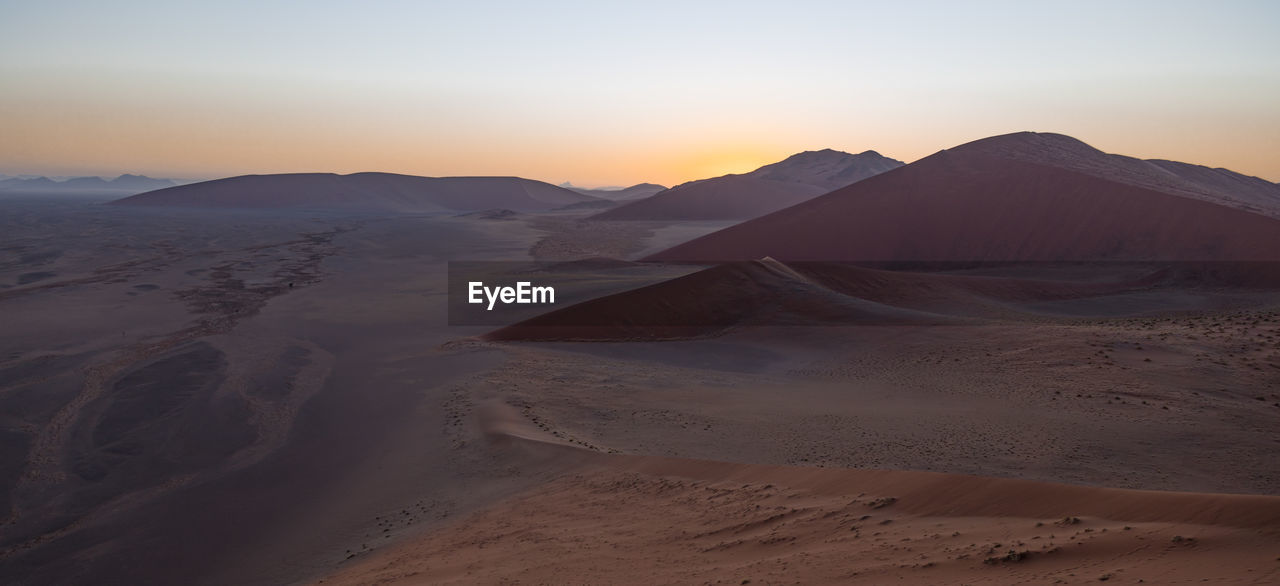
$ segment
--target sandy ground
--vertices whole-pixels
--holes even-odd
[[[440,345],[488,329],[446,326],[446,263],[451,260],[530,259],[529,250],[548,234],[525,219],[510,221],[448,215],[404,217],[134,209],[75,202],[6,201],[0,243],[0,304],[6,326],[0,337],[0,497],[5,512],[0,539],[0,582],[25,584],[284,583],[327,571],[354,551],[365,552],[558,473],[559,465],[520,467],[477,446],[453,450],[449,408],[458,382],[501,365],[505,357],[495,350],[455,352]],[[417,513],[390,530],[377,519],[410,508]]]
[[[1280,579],[1280,537],[1275,530],[1280,497],[1257,497],[1244,501],[1209,495],[1090,489],[905,472],[802,471],[655,459],[630,460],[585,467],[527,493],[461,519],[421,539],[362,560],[317,583],[327,584],[438,584],[461,583],[546,584],[788,584],[839,583],[974,584],[1189,583],[1264,584]],[[1207,522],[1180,514],[1210,508],[1235,509],[1235,517]]]
[[[571,260],[597,257],[620,258],[639,258],[736,223],[734,220],[717,220],[678,222],[668,221],[614,221],[588,220],[579,213],[568,213],[531,216],[527,218],[528,225],[543,233],[530,250],[530,256],[538,260]]]
[[[1270,456],[1280,438],[1275,428],[1280,416],[1280,350],[1275,343],[1280,317],[1259,311],[1202,325],[1198,318],[1157,321],[1109,320],[1105,323],[918,327],[780,328],[772,332],[753,330],[710,340],[619,344],[559,343],[506,345],[509,361],[474,387],[477,396],[493,395],[522,406],[557,432],[608,450],[756,463],[836,467],[905,468],[1147,489],[1280,494],[1280,462]]]
[[[476,341],[489,327],[446,327],[446,261],[641,255],[715,226],[643,226],[624,232],[559,214],[509,217],[370,217],[155,211],[24,203],[1,216],[0,303],[6,327],[0,338],[0,476],[6,515],[0,530],[0,581],[16,584],[522,582],[536,583],[1007,582],[1226,580],[1260,584],[1276,580],[1280,420],[1280,314],[1272,296],[1236,298],[1232,309],[1104,318],[1089,304],[1052,310],[1072,317],[931,327],[750,328],[712,339],[663,343],[493,343]],[[1130,297],[1119,314],[1154,303]]]
[[[533,453],[575,467],[555,480],[377,554],[355,557],[323,584],[446,583],[1095,583],[1273,583],[1280,574],[1280,464],[1273,458],[1280,407],[1280,319],[1270,295],[1241,298],[1231,295],[1232,310],[1178,311],[1162,316],[1081,318],[1081,310],[1133,305],[1128,297],[1053,307],[1073,316],[955,326],[750,328],[709,340],[650,343],[469,343],[455,348],[500,348],[508,357],[503,366],[460,386],[453,409],[457,444],[485,442],[499,452]],[[1204,306],[1200,297],[1176,302]]]

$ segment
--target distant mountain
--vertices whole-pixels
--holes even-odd
[[[366,172],[347,175],[313,173],[240,176],[160,189],[111,202],[116,205],[227,208],[272,208],[350,209],[399,212],[474,211],[502,208],[519,212],[547,210],[599,199],[542,182],[514,177],[457,177],[435,178],[385,173]]]
[[[13,191],[25,190],[34,191],[41,191],[55,189],[57,188],[58,183],[46,177],[26,178],[19,178],[15,177],[0,181],[0,190]]]
[[[643,183],[623,188],[601,188],[591,189],[574,186],[566,182],[560,186],[585,195],[616,201],[623,201],[641,199],[651,196],[668,188],[661,185],[650,183]]]
[[[786,261],[1079,261],[1128,260],[1209,261],[1280,260],[1280,186],[1227,171],[1165,161],[1146,161],[1103,153],[1078,140],[1058,134],[1015,133],[964,144],[777,212],[721,230],[651,256],[650,260],[710,262],[771,257]]]
[[[25,178],[21,177],[8,177],[0,181],[0,192],[57,195],[98,195],[119,197],[177,185],[179,181],[171,179],[157,179],[139,175],[124,174],[109,181],[97,176],[75,177],[59,181],[44,177]]]
[[[135,190],[139,193],[152,190],[175,186],[181,182],[170,179],[156,179],[141,175],[123,174],[109,182],[113,188]]]
[[[901,166],[903,162],[885,157],[874,151],[866,151],[856,155],[829,149],[818,151],[806,151],[745,174],[735,174],[685,183],[643,199],[613,208],[592,218],[606,220],[702,220],[751,219],[808,200],[833,190]]]
[[[98,191],[111,189],[111,185],[105,180],[99,177],[80,177],[72,178],[62,182],[56,183],[56,188],[64,190],[89,191]]]

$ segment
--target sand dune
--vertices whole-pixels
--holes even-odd
[[[1086,516],[1128,521],[1216,525],[1233,528],[1267,530],[1280,540],[1280,496],[1134,490],[1061,484],[1019,479],[905,470],[839,469],[786,466],[772,466],[680,458],[601,453],[571,444],[541,429],[508,404],[493,400],[477,410],[477,421],[491,442],[515,441],[519,448],[547,457],[555,457],[588,466],[656,476],[677,477],[716,483],[778,484],[826,495],[848,495],[851,488],[895,500],[881,504],[916,515],[959,517],[994,517],[1057,518]]]
[[[1206,493],[1280,494],[1273,421],[1280,410],[1280,316],[1267,274],[1241,265],[1008,265],[877,267],[764,260],[697,268],[612,260],[682,235],[643,222],[575,229],[577,249],[552,269],[603,295],[665,274],[690,276],[571,309],[551,321],[575,332],[584,316],[605,327],[605,340],[641,338],[646,328],[704,326],[691,340],[657,343],[498,343],[475,339],[486,327],[448,326],[447,261],[522,259],[549,232],[578,224],[565,212],[393,215],[225,212],[30,202],[7,208],[0,276],[8,336],[0,336],[0,401],[11,425],[2,440],[0,582],[23,584],[283,584],[324,577],[330,582],[765,582],[976,583],[1232,579],[1265,583],[1275,577],[1276,525],[1272,499]],[[835,327],[752,327],[822,322]]]
[[[841,293],[812,280],[783,263],[768,259],[739,263],[728,263],[653,285],[584,302],[500,329],[485,336],[491,340],[650,340],[693,338],[719,334],[731,328],[759,325],[838,323],[871,325],[894,323],[934,324],[951,322],[952,318],[897,307]]]
[[[348,175],[306,173],[300,174],[256,175],[227,178],[152,191],[112,202],[118,205],[234,208],[299,208],[316,209],[331,208],[405,212],[472,211],[501,208],[517,211],[539,211],[599,200],[593,197],[537,181],[513,177],[455,177],[435,178],[383,173],[360,173]]]
[[[807,151],[745,174],[736,174],[685,183],[647,198],[620,206],[596,215],[593,219],[608,220],[709,220],[754,218],[813,198],[833,190],[900,166],[902,162],[882,156],[874,151],[867,151],[856,155],[828,149],[820,151]]]
[[[1189,197],[1280,218],[1280,185],[1258,178],[1223,169],[1166,160],[1146,160],[1102,152],[1074,138],[1059,134],[1022,132],[1016,134],[992,137],[967,144],[964,148],[1005,158],[1055,166],[1126,184]]]
[[[438,531],[364,559],[358,559],[322,581],[326,584],[481,583],[518,576],[527,581],[553,583],[571,581],[622,583],[693,582],[741,584],[779,581],[807,583],[971,583],[1139,581],[1157,584],[1209,580],[1265,583],[1278,577],[1275,550],[1280,544],[1280,497],[1123,490],[925,472],[777,467],[670,458],[597,454],[562,445],[511,413],[489,415],[491,439],[510,449],[540,453],[578,462],[578,468],[546,485],[463,518]]]
[[[1133,171],[1123,159],[1101,154],[1066,136],[1021,133],[986,139],[953,148],[804,203],[740,224],[650,256],[650,260],[706,262],[771,257],[785,260],[902,261],[1060,261],[1137,260],[1204,261],[1280,260],[1280,219],[1242,210],[1248,193],[1230,201],[1210,202],[1211,197],[1161,185]]]
[[[844,263],[814,261],[785,263],[768,258],[757,261],[723,263],[676,279],[583,302],[508,326],[486,335],[489,340],[670,340],[720,335],[732,329],[753,326],[818,325],[942,325],[992,319],[1017,319],[1061,316],[1064,311],[1077,315],[1112,315],[1141,310],[1141,303],[1126,311],[1136,297],[1151,305],[1150,295],[1175,297],[1204,290],[1199,306],[1182,309],[1212,308],[1216,302],[1212,291],[1225,287],[1238,293],[1273,291],[1280,287],[1280,267],[1274,263],[1144,264],[1119,264],[1088,267],[1043,265],[1019,266],[956,265],[966,270],[947,272],[940,270],[951,265],[928,265],[922,270],[890,270]]]
[[[808,200],[827,192],[818,186],[736,175],[706,180],[702,182],[678,186],[645,199],[629,203],[593,216],[596,220],[692,220],[749,219]]]

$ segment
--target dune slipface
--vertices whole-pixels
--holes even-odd
[[[941,323],[949,321],[947,317],[895,307],[840,293],[812,280],[780,262],[766,260],[724,264],[665,282],[581,303],[500,329],[487,335],[490,340],[651,340],[693,338],[718,334],[730,328],[743,326],[818,323],[884,324],[889,323]]]
[[[807,151],[745,174],[734,174],[682,184],[644,199],[623,205],[593,217],[604,220],[710,220],[754,218],[813,198],[833,190],[901,166],[903,162],[885,157],[874,151],[867,151],[856,155],[827,149],[820,151]]]
[[[600,199],[537,181],[513,177],[457,177],[435,178],[383,173],[360,173],[348,175],[307,173],[301,174],[253,175],[221,179],[151,191],[113,202],[118,205],[268,209],[291,208],[332,208],[403,212],[470,211],[500,208],[518,211],[542,211]]]
[[[1215,188],[1201,174],[1227,181],[1233,176],[1187,165],[1155,161],[1150,168],[1175,168],[1188,178],[1168,174],[1166,185],[1134,169],[1134,159],[1106,155],[1066,136],[1022,133],[985,139],[954,148],[817,198],[652,255],[649,260],[705,262],[771,257],[786,260],[879,261],[1280,261],[1280,219],[1246,210],[1279,205],[1267,197],[1264,186],[1241,194]]]
[[[971,274],[949,272],[941,265],[926,266],[924,271],[883,269],[838,262],[781,262],[770,259],[724,263],[676,279],[583,302],[508,326],[486,335],[489,340],[578,340],[613,341],[683,339],[713,336],[744,326],[815,325],[941,325],[1045,315],[1045,304],[1094,299],[1104,304],[1126,295],[1203,288],[1266,291],[1280,289],[1280,272],[1274,263],[1185,263],[1171,266],[1140,263],[1111,265],[1087,270],[1088,279],[1061,266],[1035,267],[1031,276],[989,275],[1010,267],[961,265]]]
[[[1054,133],[1023,132],[980,139],[962,147],[973,152],[984,152],[1004,158],[1048,164],[1131,185],[1202,200],[1280,218],[1280,185],[1259,178],[1236,173],[1230,170],[1159,159],[1146,160],[1102,152],[1074,138]]]
[[[1080,282],[891,271],[838,263],[811,262],[786,264],[768,258],[756,261],[724,263],[687,276],[573,305],[498,330],[487,335],[490,340],[649,340],[694,338],[719,334],[736,327],[770,325],[936,325],[959,323],[974,317],[994,317],[1027,312],[1027,307],[1042,302],[1089,298],[1144,289],[1167,277],[1167,270],[1135,269],[1136,277],[1099,282]]]

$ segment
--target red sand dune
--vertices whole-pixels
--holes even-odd
[[[455,177],[435,178],[385,173],[361,173],[346,175],[319,173],[252,175],[221,179],[151,191],[112,202],[119,205],[237,208],[338,208],[406,212],[469,211],[502,208],[518,211],[541,211],[599,199],[538,181],[513,177]]]
[[[1048,261],[1147,260],[1202,261],[1280,260],[1280,219],[1241,210],[1249,193],[1221,205],[1173,188],[1159,186],[1132,171],[1122,157],[1109,158],[1074,139],[1060,135],[1021,133],[985,139],[953,148],[798,205],[714,233],[653,255],[646,260],[709,262],[771,257],[783,260],[880,261]]]
[[[1096,282],[947,274],[876,269],[843,263],[807,262],[788,265],[811,281],[842,294],[898,307],[951,315],[980,316],[1004,315],[1011,311],[1018,311],[1019,304],[1100,296],[1149,287],[1162,273],[1147,276],[1150,270],[1139,267],[1130,270],[1127,278]]]
[[[1026,305],[1049,301],[1087,298],[1145,289],[1169,278],[1169,269],[1137,268],[1129,271],[1137,276],[1104,282],[1084,282],[889,271],[838,263],[811,262],[786,264],[770,259],[718,265],[683,277],[573,305],[498,330],[485,336],[492,340],[653,340],[688,338],[717,335],[731,328],[748,325],[829,324],[883,325],[956,323],[973,317],[998,317],[1027,312]]]
[[[1280,266],[1275,263],[1131,264],[1031,267],[1033,276],[996,276],[880,269],[835,262],[784,262],[768,259],[725,263],[668,281],[583,302],[496,330],[485,337],[491,340],[546,340],[609,341],[685,339],[719,335],[735,327],[770,325],[911,325],[961,323],[979,319],[1005,319],[1044,315],[1046,302],[1092,299],[1097,307],[1125,307],[1125,294],[1228,287],[1237,292],[1252,290],[1273,291],[1280,287]],[[1001,270],[997,265],[976,270]]]
[[[1059,134],[1023,132],[984,139],[967,144],[963,148],[1018,160],[1048,164],[1131,185],[1184,196],[1280,218],[1280,185],[1255,177],[1243,175],[1229,170],[1160,159],[1145,160],[1102,152],[1074,138]]]
[[[492,332],[485,337],[491,340],[653,340],[691,338],[718,334],[730,328],[748,325],[779,325],[809,323],[855,323],[864,325],[898,323],[951,323],[952,318],[892,306],[842,294],[813,281],[782,263],[767,260],[725,264],[657,284],[576,304]]]
[[[1280,526],[1280,497],[1269,495],[1221,494],[1124,489],[1063,484],[1013,478],[1002,478],[908,470],[842,469],[764,465],[641,455],[605,454],[575,446],[540,430],[508,404],[495,400],[478,406],[477,418],[490,442],[512,442],[530,455],[647,474],[736,484],[745,483],[775,483],[826,495],[845,495],[852,488],[859,492],[896,497],[895,509],[926,516],[1012,516],[1028,518],[1061,518],[1074,515],[1147,522],[1185,523],[1276,531]]]
[[[611,220],[710,220],[754,218],[813,198],[833,190],[900,166],[902,162],[882,156],[874,151],[867,151],[856,155],[827,149],[796,154],[783,161],[765,166],[746,174],[734,174],[682,184],[647,198],[616,207],[596,215],[594,219]]]
[[[782,467],[662,457],[602,454],[562,445],[515,414],[480,414],[490,440],[537,459],[576,463],[569,473],[541,487],[460,518],[440,529],[357,560],[322,579],[323,584],[494,583],[517,577],[539,583],[862,583],[929,584],[1090,583],[1275,582],[1279,497],[1126,490],[929,472]]]

